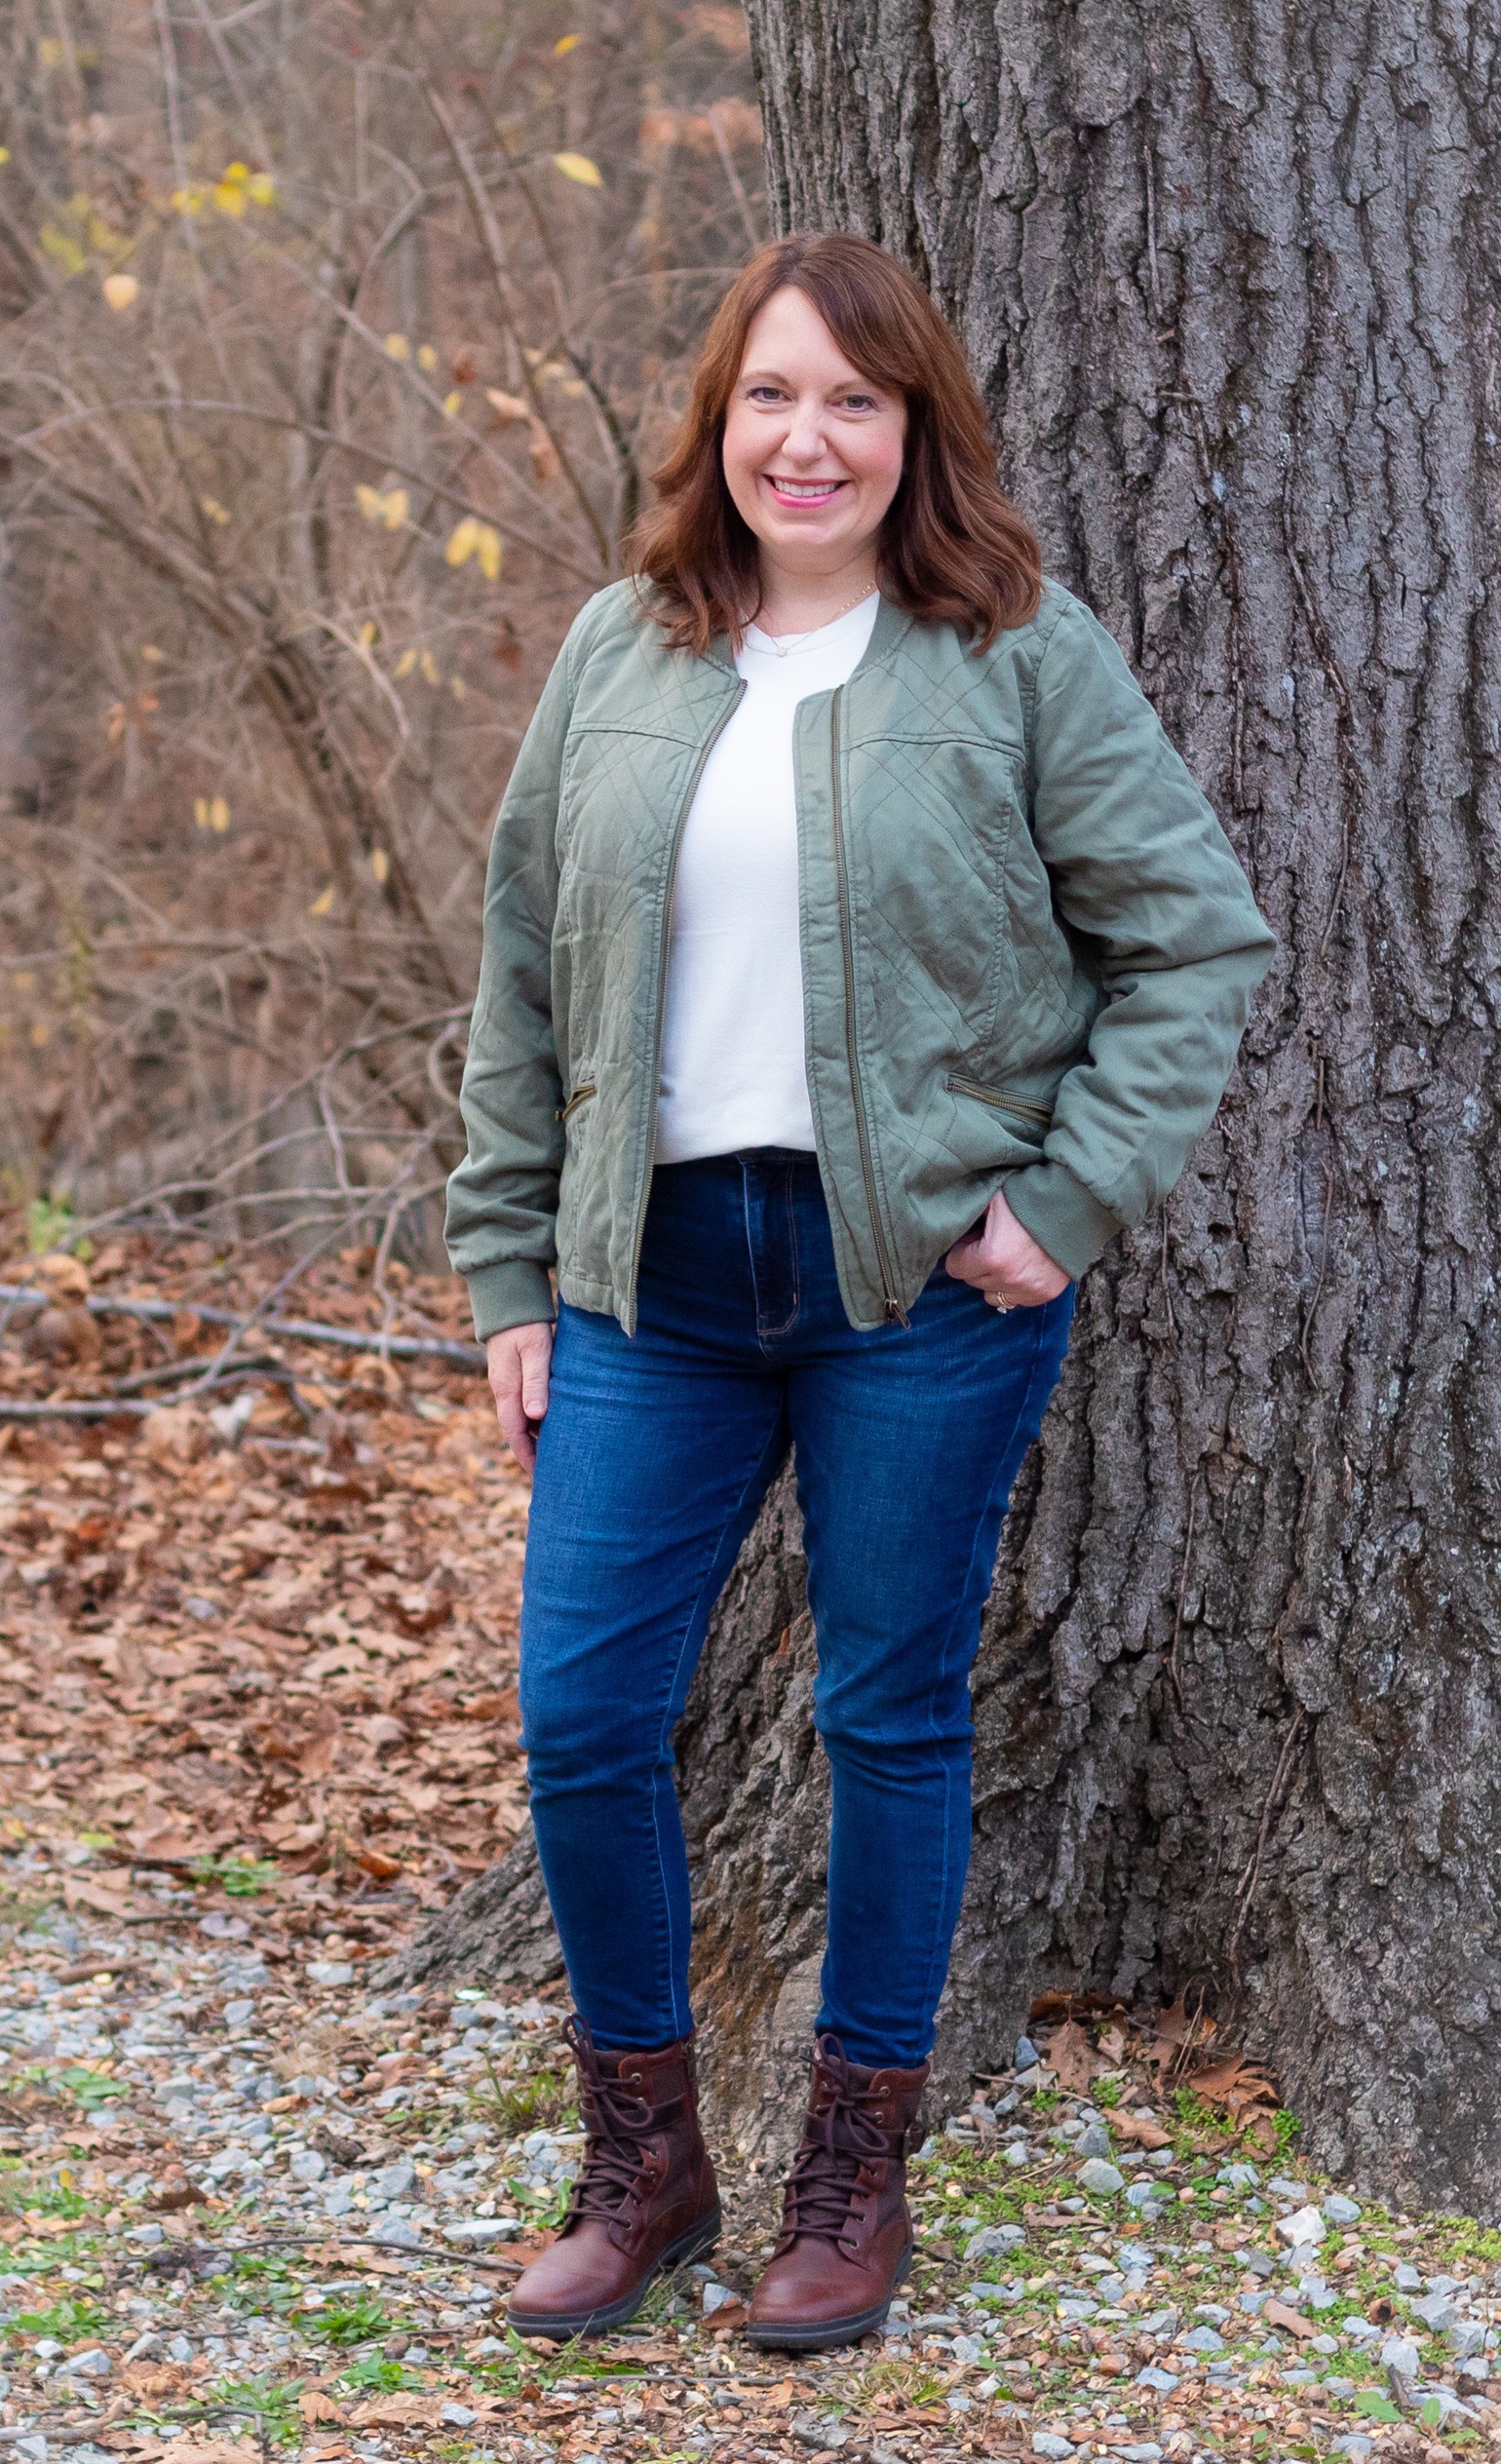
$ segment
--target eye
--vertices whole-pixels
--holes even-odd
[[[879,407],[876,396],[867,392],[851,391],[839,398],[841,407],[857,411],[870,411]]]
[[[747,400],[757,403],[773,403],[784,399],[781,389],[770,383],[762,383],[750,386],[747,390]]]

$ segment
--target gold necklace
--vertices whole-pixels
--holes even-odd
[[[779,638],[757,626],[776,656],[784,659],[788,657],[793,644],[808,639],[812,634],[825,629],[866,599],[878,586],[873,582],[865,586],[852,597],[818,625]]]

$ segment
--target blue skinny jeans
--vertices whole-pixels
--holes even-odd
[[[789,1444],[794,1450],[818,1652],[814,1719],[831,1767],[832,1809],[821,2028],[834,2031],[856,2063],[913,2067],[929,2055],[970,1853],[970,1675],[1010,1488],[1062,1366],[1074,1290],[1046,1306],[1002,1314],[940,1266],[912,1308],[909,1325],[857,1332],[844,1316],[816,1158],[764,1148],[658,1169],[649,1203],[634,1338],[609,1316],[561,1305],[536,1467],[522,1591],[520,1699],[536,1841],[575,2002],[600,2044],[653,2049],[689,2033],[690,1886],[674,1779],[673,1739],[713,1605]]]

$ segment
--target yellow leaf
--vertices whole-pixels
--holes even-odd
[[[450,690],[454,699],[461,702],[467,697],[467,687],[463,678],[456,675],[450,679]]]
[[[246,193],[253,204],[262,207],[269,207],[274,203],[276,191],[273,176],[264,173],[258,173],[250,175],[246,184]]]
[[[419,668],[424,680],[431,685],[437,686],[441,680],[433,654],[425,649],[419,656]]]
[[[44,1047],[49,1039],[50,1029],[45,1021],[36,1021],[30,1029],[30,1041],[33,1046],[39,1048]]]
[[[386,849],[378,847],[372,851],[370,859],[371,871],[377,884],[384,886],[390,874],[390,860]]]
[[[329,884],[320,893],[310,905],[308,910],[309,915],[316,917],[327,915],[332,908],[334,898],[333,884]]]
[[[529,407],[524,399],[493,388],[485,388],[485,399],[503,420],[512,422],[523,420],[530,416]]]
[[[444,559],[449,566],[455,568],[462,566],[478,548],[481,525],[473,516],[463,519],[454,528],[444,550]]]
[[[210,803],[208,816],[210,828],[216,834],[225,834],[230,827],[230,808],[223,795],[215,795]]]
[[[424,372],[431,373],[438,366],[438,355],[436,349],[430,344],[422,344],[416,352],[416,364]]]
[[[10,159],[10,152],[8,148],[4,147],[0,147],[0,165],[7,163]]]
[[[409,507],[409,499],[406,489],[395,488],[388,492],[384,500],[383,512],[385,526],[390,532],[400,527],[407,518]]]
[[[205,496],[201,501],[201,508],[205,515],[218,526],[227,526],[232,519],[229,513],[218,500],[211,496]]]
[[[366,620],[359,629],[357,638],[361,647],[367,649],[376,638],[378,629],[374,620]]]
[[[410,674],[415,667],[417,659],[417,652],[413,647],[403,652],[396,664],[394,672],[396,677],[401,680]]]
[[[394,361],[401,362],[408,362],[411,357],[411,347],[406,337],[399,332],[391,332],[385,337],[384,346],[386,355]]]
[[[486,523],[479,523],[476,532],[476,551],[481,571],[486,579],[493,582],[498,578],[501,569],[503,551],[501,538],[494,528]]]
[[[454,418],[462,406],[463,398],[461,392],[455,389],[449,392],[444,398],[443,406],[445,417]]]
[[[155,644],[147,643],[141,645],[139,655],[142,660],[152,664],[164,663],[168,655]]]
[[[384,500],[379,490],[365,484],[357,484],[355,492],[358,506],[364,518],[372,522],[381,520],[384,508]]]
[[[105,278],[101,286],[102,296],[113,311],[122,312],[131,307],[138,295],[139,286],[136,277],[122,273],[115,273]]]
[[[558,39],[553,47],[555,58],[565,58],[583,39],[578,33],[570,33]]]
[[[215,185],[213,192],[214,202],[220,211],[231,217],[237,218],[245,214],[247,199],[243,187],[225,178]]]
[[[250,177],[249,167],[237,159],[228,165],[221,176],[222,182],[227,184],[243,186]]]
[[[557,168],[569,179],[586,187],[598,188],[602,186],[602,176],[597,165],[588,157],[575,152],[565,151],[555,154],[553,159]]]
[[[210,812],[208,799],[201,796],[195,798],[193,807],[195,824],[199,828],[208,828],[210,825]]]
[[[185,187],[173,192],[171,201],[173,210],[180,214],[191,215],[201,212],[203,201],[201,194],[195,187]]]

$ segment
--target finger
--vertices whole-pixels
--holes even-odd
[[[500,1406],[501,1427],[507,1443],[521,1467],[529,1471],[534,1467],[536,1452],[535,1437],[518,1392],[513,1391]]]
[[[532,1422],[540,1422],[547,1412],[549,1399],[551,1340],[528,1351],[521,1360],[520,1398],[525,1414]]]

